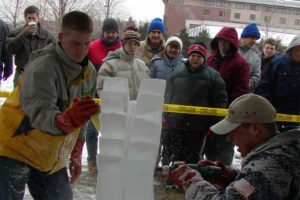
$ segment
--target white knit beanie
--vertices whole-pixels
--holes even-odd
[[[166,42],[165,46],[167,47],[170,43],[177,43],[179,45],[180,53],[182,50],[183,46],[182,41],[179,37],[175,36],[171,36],[173,37],[169,37]]]

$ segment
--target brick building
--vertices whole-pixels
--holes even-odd
[[[300,1],[276,0],[163,0],[165,5],[164,20],[169,35],[176,35],[185,27],[189,29],[202,25],[225,26],[231,26],[237,28],[242,28],[246,23],[254,22],[258,24],[261,30],[266,31],[279,32],[293,34],[299,34],[300,26]]]

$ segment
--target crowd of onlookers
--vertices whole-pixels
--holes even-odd
[[[81,131],[71,154],[71,182],[77,179],[81,171],[81,155],[84,142],[81,136],[85,136],[88,153],[88,166],[91,173],[97,173],[96,158],[98,147],[98,132],[89,120],[92,115],[98,112],[98,108],[89,96],[95,95],[101,98],[100,94],[106,77],[123,77],[128,79],[130,100],[136,100],[141,80],[145,78],[162,79],[166,80],[165,103],[172,104],[221,108],[226,108],[239,97],[248,93],[255,93],[264,97],[274,106],[279,113],[300,115],[300,36],[295,36],[283,54],[277,53],[277,44],[275,40],[270,38],[266,39],[263,45],[262,54],[255,47],[256,42],[260,37],[260,31],[255,23],[251,23],[245,26],[239,38],[235,28],[229,27],[223,27],[212,40],[210,44],[211,53],[203,42],[195,42],[188,47],[188,57],[184,60],[181,54],[183,46],[182,40],[176,36],[171,36],[166,39],[166,29],[161,18],[156,18],[151,21],[147,29],[147,35],[144,41],[140,41],[140,32],[135,26],[129,26],[121,31],[117,21],[112,18],[108,18],[103,21],[101,32],[96,40],[90,42],[90,36],[92,29],[88,16],[79,12],[67,14],[57,38],[39,23],[39,10],[34,6],[30,6],[24,10],[25,25],[14,30],[9,31],[6,24],[1,20],[1,49],[0,80],[5,80],[12,75],[13,65],[12,59],[14,54],[14,62],[16,66],[14,85],[20,93],[22,108],[27,113],[22,115],[20,123],[12,137],[37,129],[59,138],[61,134],[69,135],[79,128],[85,129],[85,134]],[[234,153],[234,145],[228,141],[223,134],[215,135],[208,129],[221,119],[217,117],[171,113],[164,113],[163,116],[160,155],[158,159],[164,166],[178,160],[190,163],[197,163],[199,159],[204,157],[213,161],[221,161],[227,165],[231,165]],[[279,132],[299,127],[299,123],[283,122],[277,122]],[[12,152],[1,149],[0,156],[16,155]],[[58,112],[48,115],[42,112],[58,109],[62,114]],[[26,163],[34,161],[23,160],[17,156],[11,157]],[[34,167],[41,171],[45,169],[35,162]],[[39,94],[38,99],[34,102],[35,92]],[[57,67],[43,68],[43,64]],[[81,19],[86,20],[87,24],[82,24]],[[57,77],[53,79],[51,73],[55,73]],[[82,99],[72,98],[72,94]],[[44,119],[48,120],[49,124],[44,123]],[[24,149],[31,145],[26,143]],[[70,104],[72,109],[66,109]]]
[[[255,45],[260,36],[260,31],[255,23],[251,23],[245,26],[239,38],[235,28],[227,27],[222,28],[211,41],[210,46],[211,52],[208,52],[207,48],[203,42],[196,42],[189,46],[187,61],[183,59],[181,53],[183,46],[182,40],[176,36],[169,36],[165,42],[166,29],[161,19],[156,18],[151,21],[147,29],[147,36],[144,41],[140,41],[140,35],[138,29],[133,26],[127,27],[124,31],[119,30],[118,22],[111,17],[104,20],[99,38],[89,43],[88,57],[98,72],[96,88],[98,92],[102,89],[105,77],[125,77],[129,80],[130,96],[131,101],[136,99],[141,79],[146,78],[165,79],[167,83],[165,97],[165,103],[196,106],[219,107],[225,108],[238,97],[247,93],[256,93],[265,97],[271,102],[280,113],[295,114],[300,114],[299,97],[300,83],[298,79],[299,73],[298,67],[299,63],[298,55],[300,51],[300,39],[297,35],[287,48],[285,53],[281,55],[277,52],[277,43],[272,37],[265,40],[262,49],[262,55]],[[234,154],[233,147],[223,136],[210,136],[209,127],[220,119],[213,117],[183,114],[165,113],[163,117],[163,125],[161,143],[163,145],[162,162],[165,165],[176,160],[183,160],[189,162],[195,162],[204,155],[211,160],[220,160],[230,165]],[[52,33],[42,27],[39,21],[39,11],[34,5],[25,9],[24,15],[26,24],[22,27],[9,31],[6,24],[1,20],[2,31],[1,44],[1,59],[0,78],[6,80],[12,73],[13,68],[12,55],[15,56],[16,71],[13,84],[17,87],[19,75],[22,74],[32,52],[43,48],[56,40]],[[98,146],[98,132],[91,123],[87,123],[85,135],[88,153],[88,164],[91,172],[96,172],[96,157]],[[299,126],[295,123],[278,122],[279,130],[286,130]]]

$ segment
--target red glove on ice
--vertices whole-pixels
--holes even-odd
[[[185,191],[192,183],[195,183],[203,179],[200,173],[197,171],[189,167],[185,164],[180,164],[176,169],[172,170],[169,174],[169,178],[175,185],[177,189]]]
[[[198,162],[199,165],[206,166],[204,165],[215,166],[220,167],[222,171],[220,177],[212,179],[205,179],[213,185],[220,189],[224,189],[225,188],[231,183],[235,176],[235,174],[234,170],[229,167],[224,165],[224,163],[217,161],[202,160]]]
[[[69,167],[71,178],[70,182],[73,183],[78,179],[81,174],[82,170],[82,161],[81,163],[82,157],[82,151],[85,141],[84,139],[78,139],[74,147],[70,157],[70,162]]]
[[[72,107],[64,112],[57,115],[55,120],[57,126],[59,130],[66,134],[69,134],[73,132],[78,128],[82,127],[89,120],[91,116],[99,112],[99,105],[93,101],[90,97],[88,97],[81,100],[80,100],[76,98],[73,100],[73,104]]]

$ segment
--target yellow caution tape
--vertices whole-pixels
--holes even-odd
[[[174,104],[164,104],[163,108],[164,112],[177,113],[186,114],[203,115],[214,116],[218,116],[223,117],[227,115],[228,109],[222,108],[201,107],[195,106],[176,105]],[[276,116],[276,121],[292,122],[299,123],[300,121],[300,115],[296,115],[280,114],[278,113]],[[7,97],[9,96],[11,92],[4,91],[0,91],[0,97]],[[101,102],[101,99],[95,99],[96,102],[99,103]]]
[[[0,91],[0,97],[4,98],[8,97],[11,93],[12,92],[4,91]]]

